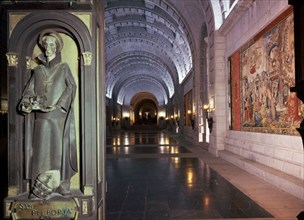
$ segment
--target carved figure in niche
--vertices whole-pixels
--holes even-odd
[[[31,191],[30,198],[34,198],[47,199],[56,194],[66,195],[70,195],[70,179],[77,171],[77,162],[76,139],[74,117],[73,104],[76,91],[76,85],[68,64],[61,61],[61,51],[63,47],[63,42],[61,36],[56,32],[52,30],[46,30],[39,35],[39,44],[44,52],[37,57],[40,63],[37,67],[33,69],[33,73],[23,93],[19,106],[19,110],[23,113],[33,118],[33,129],[25,129],[25,151],[30,153],[25,155],[26,165],[26,178],[31,180]]]

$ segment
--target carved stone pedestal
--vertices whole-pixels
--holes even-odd
[[[5,204],[5,218],[9,218],[15,220],[24,220],[47,219],[74,220],[91,216],[93,211],[93,196],[62,196],[58,194],[54,195],[48,200],[32,199],[29,198],[29,193],[24,194],[16,197],[7,197],[4,202]]]

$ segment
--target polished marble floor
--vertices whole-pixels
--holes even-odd
[[[165,132],[149,132],[118,132],[107,137],[107,181],[106,220],[140,220],[195,219],[273,219],[277,217],[281,219],[294,219],[279,213],[270,207],[263,207],[263,203],[249,197],[249,193],[245,193],[232,184],[228,177],[217,172],[216,166],[224,162],[214,157],[200,147],[190,146],[188,142],[184,142]],[[226,169],[232,166],[227,164]],[[226,174],[232,171],[227,170]],[[236,177],[240,173],[235,173]]]
[[[264,210],[222,177],[196,158],[137,158],[109,159],[108,164],[108,188],[109,192],[108,196],[107,213],[108,219],[194,219],[217,218],[256,217],[271,217],[271,215]]]

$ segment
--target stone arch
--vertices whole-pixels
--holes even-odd
[[[80,52],[91,51],[91,37],[89,32],[87,28],[80,19],[69,13],[65,13],[49,12],[47,14],[43,12],[37,13],[33,14],[30,14],[24,17],[16,26],[12,31],[9,46],[9,51],[16,51],[23,46],[25,42],[30,42],[27,46],[27,48],[31,48],[32,45],[36,43],[34,39],[37,39],[39,33],[43,30],[48,28],[59,29],[70,36],[75,39],[78,44]]]
[[[141,121],[139,122],[146,123],[155,123],[155,125],[157,121],[156,118],[158,110],[157,102],[153,94],[149,95],[146,95],[146,97],[144,99],[138,100],[134,104],[134,106],[135,122]],[[149,114],[147,115],[145,115],[145,112],[149,112]],[[141,116],[141,118],[137,118],[140,116]]]

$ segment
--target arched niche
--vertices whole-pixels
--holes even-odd
[[[87,27],[80,19],[70,13],[62,12],[44,12],[42,11],[29,14],[23,17],[15,26],[10,35],[7,55],[13,54],[17,56],[17,60],[16,65],[9,65],[8,70],[9,118],[9,142],[8,147],[9,167],[8,192],[9,196],[16,196],[28,190],[28,183],[24,178],[24,153],[22,147],[24,144],[24,133],[26,117],[18,113],[16,107],[21,97],[22,92],[31,74],[30,62],[37,50],[37,40],[40,33],[46,29],[52,29],[61,34],[71,47],[74,47],[73,52],[78,54],[70,54],[75,60],[65,60],[72,65],[75,80],[78,82],[78,127],[77,131],[79,138],[78,142],[79,168],[78,173],[80,174],[71,186],[77,188],[85,195],[92,195],[96,184],[96,157],[92,145],[96,138],[93,124],[96,119],[95,114],[96,109],[95,88],[95,74],[92,70],[95,65],[94,59],[83,59],[84,54],[93,55],[92,47],[92,38]],[[63,56],[68,56],[69,53],[63,49]]]

